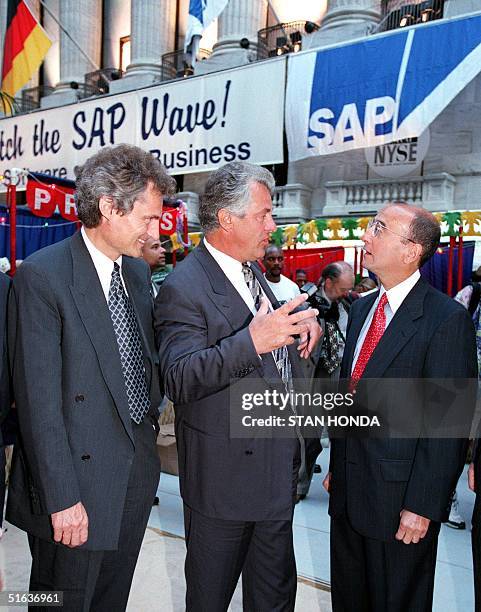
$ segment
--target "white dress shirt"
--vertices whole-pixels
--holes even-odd
[[[257,311],[255,307],[254,299],[246,282],[242,268],[242,263],[212,246],[204,236],[204,243],[207,249],[239,294],[251,312],[255,315]]]
[[[420,273],[417,269],[413,274],[397,285],[386,291],[382,285],[381,286],[378,297],[375,301],[366,319],[359,335],[354,353],[351,371],[353,371],[365,338],[372,321],[377,306],[383,294],[386,293],[387,297],[387,302],[385,306],[386,324],[386,329],[404,300],[416,284],[420,277]]]
[[[91,257],[101,284],[107,303],[111,282],[112,272],[114,268],[114,262],[97,248],[88,237],[83,226],[81,229],[81,234],[87,249]],[[122,283],[127,294],[127,292],[122,275],[122,256],[121,256],[115,261],[120,267],[120,272]]]

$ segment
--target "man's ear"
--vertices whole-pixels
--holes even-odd
[[[115,210],[114,202],[112,198],[108,196],[101,196],[99,200],[99,210],[102,216],[108,220],[110,219],[112,215]]]
[[[232,220],[233,215],[227,209],[221,208],[218,213],[218,221],[221,228],[228,232],[230,232],[232,228],[233,222],[233,218]]]
[[[404,259],[406,263],[413,263],[418,261],[421,259],[423,246],[419,244],[410,242],[409,247],[406,254]]]

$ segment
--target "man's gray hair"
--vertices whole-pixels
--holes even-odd
[[[101,221],[101,214],[99,208],[99,200],[103,196],[112,198],[115,207],[124,213],[130,213],[135,203],[147,188],[150,183],[155,191],[164,196],[169,196],[174,194],[176,190],[176,184],[174,179],[168,175],[163,165],[148,152],[132,145],[123,144],[113,147],[105,147],[91,157],[81,166],[75,168],[76,180],[76,201],[78,217],[87,228],[97,227]]]
[[[199,213],[199,220],[203,231],[207,233],[219,227],[218,214],[221,209],[226,209],[234,215],[240,217],[244,216],[251,200],[251,194],[250,189],[252,184],[259,183],[265,186],[272,195],[275,184],[272,174],[265,168],[245,162],[231,162],[212,172],[206,184],[205,191],[200,198]]]
[[[337,279],[344,273],[350,273],[354,274],[352,266],[348,263],[342,260],[333,262],[325,266],[325,267],[322,271],[321,276],[318,282],[318,285],[329,278],[333,281]]]

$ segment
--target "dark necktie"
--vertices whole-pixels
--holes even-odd
[[[291,366],[288,353],[287,346],[284,346],[274,350],[272,353],[280,376],[287,390],[289,390],[292,385],[292,379]],[[254,299],[254,302],[257,309],[258,302],[262,294],[261,285],[250,267],[247,263],[242,263],[242,269],[245,281]]]
[[[141,341],[134,308],[124,289],[121,278],[119,265],[114,261],[108,298],[108,305],[112,322],[118,345],[128,401],[131,419],[138,424],[142,421],[150,406],[150,400],[146,382]]]

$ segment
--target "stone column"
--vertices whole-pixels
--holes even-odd
[[[313,33],[309,38],[309,48],[321,47],[349,40],[367,35],[372,27],[374,29],[380,20],[381,14],[381,4],[380,0],[328,0],[328,7],[319,31]]]
[[[194,74],[201,74],[245,64],[255,60],[257,56],[257,32],[266,26],[267,3],[259,0],[230,0],[219,17],[218,26],[219,37],[218,42],[214,45],[212,56],[196,65]],[[243,37],[249,41],[249,46],[246,50],[240,46],[240,41]]]
[[[129,36],[131,31],[130,21],[131,11],[131,0],[104,0],[103,36],[102,65],[103,68],[120,68],[120,41],[121,37]]]
[[[52,45],[47,54],[43,63],[43,77],[44,85],[48,87],[53,87],[60,81],[60,29],[58,24],[49,12],[44,7],[43,16],[43,26],[52,40]],[[45,0],[45,3],[53,15],[59,17],[60,11],[60,0]]]
[[[81,89],[71,89],[71,82],[79,83],[81,88],[86,73],[94,71],[100,67],[101,57],[102,13],[102,0],[63,0],[59,4],[60,10],[59,19],[64,29],[60,31],[60,80],[54,93],[42,99],[42,107],[56,106],[78,101]],[[77,45],[73,43],[64,31],[65,29],[86,54],[81,53]]]
[[[161,70],[162,54],[174,51],[174,45],[176,6],[176,0],[132,0],[131,19],[131,63],[128,67],[124,78],[111,84],[111,90],[115,92],[129,90],[159,82],[161,78]]]

